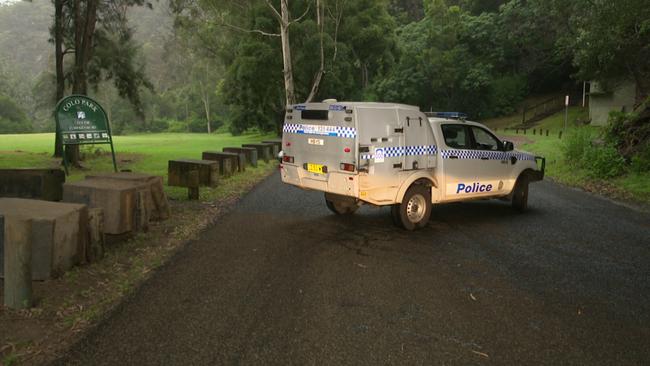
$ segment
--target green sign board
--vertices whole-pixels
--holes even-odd
[[[103,144],[110,144],[113,157],[113,164],[116,172],[117,170],[115,156],[109,122],[106,114],[103,108],[95,101],[88,97],[80,95],[74,95],[63,98],[57,105],[55,111],[55,118],[57,126],[57,131],[64,145]],[[64,163],[67,171],[67,160],[64,153]]]

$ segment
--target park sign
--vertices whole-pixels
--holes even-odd
[[[57,105],[55,111],[55,116],[57,131],[63,144],[67,145],[110,144],[113,160],[114,169],[117,170],[111,132],[108,118],[103,108],[95,101],[87,96],[77,95],[71,95],[60,100]],[[64,154],[64,163],[67,171],[67,163],[66,154]]]

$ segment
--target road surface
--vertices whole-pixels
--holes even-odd
[[[277,172],[246,196],[235,209],[188,246],[84,340],[54,364],[99,365],[379,365],[457,365],[480,364],[519,365],[601,365],[650,364],[650,215],[582,192],[545,181],[531,185],[529,213],[517,214],[503,201],[484,201],[435,207],[429,227],[417,232],[406,232],[393,227],[388,208],[363,207],[352,217],[335,217],[326,208],[321,193],[303,191],[280,183]]]

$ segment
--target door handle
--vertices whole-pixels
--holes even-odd
[[[449,158],[452,159],[458,159],[458,156],[454,155],[450,155]]]
[[[487,157],[482,157],[479,159],[484,160],[489,160],[489,158]]]

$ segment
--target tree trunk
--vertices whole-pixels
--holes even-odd
[[[281,0],[281,11],[280,28],[284,71],[285,95],[286,105],[295,104],[295,93],[292,66],[292,61],[289,34],[289,19],[288,0]]]
[[[54,26],[55,50],[56,76],[56,102],[60,101],[64,96],[65,84],[63,64],[63,0],[55,0],[55,22]],[[63,146],[57,124],[56,128],[55,139],[54,157],[63,157]]]
[[[305,102],[306,103],[312,102],[317,95],[324,71],[324,47],[323,43],[324,31],[324,9],[322,14],[321,11],[321,0],[316,0],[317,12],[317,24],[319,29],[320,41],[320,65],[313,82],[312,87],[310,93]]]
[[[87,66],[92,55],[92,46],[97,17],[97,6],[98,0],[89,0],[85,1],[86,5],[85,11],[82,17],[81,0],[74,0],[74,7],[75,50],[75,64],[73,74],[73,94],[87,95]],[[80,156],[78,145],[69,145],[65,147],[68,159],[72,165],[79,166]]]

